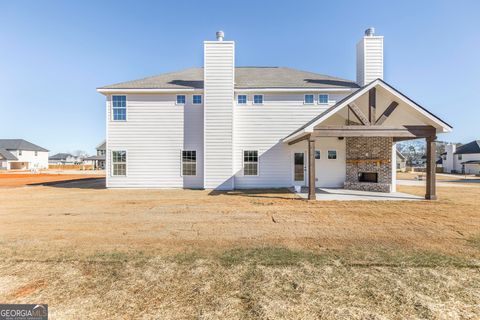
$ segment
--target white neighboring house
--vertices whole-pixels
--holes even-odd
[[[73,155],[68,153],[58,153],[54,155],[49,157],[49,164],[56,165],[62,165],[69,164],[67,165],[81,164],[83,161],[82,157]]]
[[[22,139],[0,139],[0,169],[7,170],[23,170],[46,169],[48,168],[48,150]]]
[[[453,173],[480,174],[480,140],[475,140],[466,144],[465,144],[458,147],[454,144],[448,144],[445,149],[446,152],[442,155],[442,161],[444,172]]]
[[[437,133],[450,132],[452,127],[382,80],[383,76],[383,36],[375,36],[373,29],[368,29],[357,46],[357,81],[281,67],[235,67],[235,41],[224,41],[223,32],[217,32],[217,41],[204,41],[204,66],[102,87],[96,90],[106,96],[106,163],[108,188],[200,188],[221,190],[302,186],[309,186],[309,197],[314,198],[315,187],[343,187],[351,189],[388,192],[395,191],[396,151],[395,141],[426,137],[429,150],[435,145],[434,138]],[[426,198],[435,199],[434,182],[427,191]]]

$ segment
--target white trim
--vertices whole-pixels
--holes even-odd
[[[97,92],[108,95],[109,94],[119,94],[119,95],[123,93],[176,93],[181,92],[179,93],[198,92],[203,92],[203,89],[185,88],[179,89],[181,88],[175,89],[151,89],[147,88],[141,89],[142,88],[136,89],[131,89],[109,88],[99,88],[98,87]]]
[[[304,98],[303,103],[305,105],[314,105],[315,103],[315,94],[304,94]],[[307,103],[306,100],[306,96],[312,96],[313,99],[311,103]]]
[[[254,94],[252,98],[252,105],[263,105],[264,103],[264,95],[262,94]],[[261,96],[262,98],[262,102],[260,103],[255,103],[255,96]]]
[[[242,175],[245,177],[258,177],[260,174],[260,154],[259,150],[255,148],[250,148],[252,149],[242,149]],[[245,159],[244,161],[245,155],[245,151],[256,151],[257,153],[257,174],[255,175],[245,175]],[[250,163],[255,163],[253,162],[247,162]]]
[[[175,105],[182,106],[186,105],[187,101],[187,95],[185,94],[177,94],[176,97],[175,101]],[[184,98],[184,103],[178,103],[178,97],[180,96],[184,96],[185,100]]]
[[[110,177],[113,178],[120,178],[127,177],[128,175],[128,161],[129,153],[127,149],[127,148],[122,149],[116,148],[115,149],[111,149],[109,153],[111,165],[110,168]],[[125,175],[114,175],[113,172],[114,164],[115,164],[113,160],[113,152],[121,152],[124,151],[125,153]]]
[[[129,99],[127,94],[112,94],[108,97],[110,97],[109,101],[110,105],[109,107],[110,109],[110,121],[113,122],[119,123],[128,121],[128,103]],[[126,101],[125,108],[125,120],[114,120],[113,105],[113,97],[115,96],[125,96]]]
[[[183,177],[195,177],[199,174],[197,174],[198,166],[197,167],[198,159],[198,153],[196,149],[181,149],[180,152],[180,176]],[[183,152],[186,151],[194,151],[195,153],[195,175],[187,175],[183,174]]]
[[[272,92],[352,92],[359,89],[360,88],[236,88],[235,91],[240,93],[247,92],[265,92],[263,93]]]

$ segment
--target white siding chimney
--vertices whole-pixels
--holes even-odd
[[[445,146],[446,158],[444,164],[444,171],[447,171],[445,172],[450,173],[451,171],[456,169],[456,164],[455,157],[454,153],[456,152],[456,145],[454,144],[448,144]]]
[[[357,83],[361,86],[363,86],[378,78],[383,79],[383,36],[376,36],[374,28],[370,28],[365,31],[364,37],[357,43]]]
[[[204,165],[204,188],[209,189],[213,189],[230,190],[234,188],[233,155],[233,124],[234,80],[235,67],[234,60],[234,53],[235,45],[233,41],[223,41],[224,36],[223,32],[217,32],[217,41],[204,41]]]

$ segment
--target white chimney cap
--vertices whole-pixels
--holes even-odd
[[[216,34],[217,41],[223,41],[224,39],[224,32],[220,30],[221,31],[217,31]]]
[[[371,27],[365,30],[365,36],[374,36],[375,34],[375,28],[373,27]]]

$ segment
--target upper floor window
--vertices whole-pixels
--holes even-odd
[[[321,155],[320,150],[315,150],[315,159],[320,159]]]
[[[457,154],[458,160],[462,160],[462,154],[458,154],[458,156]]]
[[[328,150],[328,159],[337,159],[337,151],[335,150]]]
[[[126,119],[126,96],[112,96],[112,100],[113,120],[116,121],[125,121]]]
[[[254,95],[253,103],[256,104],[263,104],[263,95]]]
[[[313,104],[314,102],[314,95],[312,94],[306,94],[304,97],[304,104]]]
[[[35,151],[34,154],[36,156],[38,156],[38,151]]]
[[[258,150],[246,150],[248,151],[244,151],[244,157],[243,161],[244,165],[244,175],[249,176],[257,176],[258,174]]]
[[[126,162],[127,164],[126,155],[126,151],[112,151],[112,175],[115,176],[126,176]]]
[[[328,94],[320,94],[318,100],[319,104],[328,104],[329,97]]]
[[[179,105],[184,105],[186,100],[186,96],[184,95],[177,95],[176,98],[176,104]]]
[[[193,95],[193,104],[202,104],[202,95]]]
[[[19,156],[22,156],[22,150],[19,150],[18,153]]]
[[[187,176],[195,176],[196,174],[196,151],[182,151],[182,175]]]
[[[237,98],[237,103],[240,104],[246,104],[247,102],[247,95],[238,95]]]

